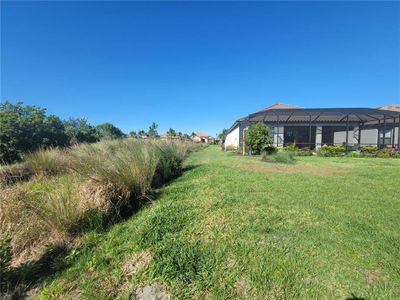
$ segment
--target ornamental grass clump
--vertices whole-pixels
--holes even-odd
[[[79,200],[78,195],[79,180],[73,175],[68,175],[52,180],[44,180],[32,183],[27,189],[23,198],[20,198],[28,208],[33,211],[42,223],[47,227],[49,231],[55,231],[60,239],[64,240],[68,239],[68,234],[76,229],[74,228],[83,211],[83,208]]]
[[[283,152],[279,152],[269,155],[265,153],[262,156],[262,160],[268,162],[286,164],[291,164],[295,163],[295,153],[290,151],[281,151]]]
[[[153,147],[148,147],[144,142],[136,141],[106,141],[96,144],[88,144],[79,146],[71,152],[72,164],[72,168],[78,173],[95,181],[106,185],[110,184],[117,190],[122,193],[125,198],[138,197],[143,196],[150,190],[153,177],[160,157]]]
[[[150,197],[153,188],[158,187],[181,173],[184,159],[189,149],[193,150],[189,143],[171,141],[119,140],[107,141],[91,144],[81,144],[64,151],[55,149],[43,150],[26,155],[25,160],[18,164],[1,167],[0,178],[3,183],[13,182],[13,184],[0,184],[0,233],[8,232],[12,238],[12,251],[14,255],[14,264],[38,258],[47,244],[58,244],[69,245],[78,234],[88,230],[99,229],[132,213],[146,200]],[[12,176],[25,177],[25,169],[30,172],[26,182],[14,180]]]
[[[42,149],[25,155],[24,160],[24,164],[33,174],[43,176],[51,176],[58,175],[64,173],[68,171],[68,162],[65,155],[63,151],[56,149]]]
[[[24,165],[26,164],[20,163],[14,163],[16,164],[9,165],[5,165],[1,166],[0,173],[0,187],[8,185],[15,184],[16,182],[29,180],[32,176],[33,175],[31,170]]]
[[[48,149],[43,149],[23,155],[23,161],[9,165],[2,166],[0,170],[0,184],[5,185],[15,184],[17,182],[30,180],[32,177],[37,176],[41,177],[46,176],[54,176],[69,172],[69,164],[67,158],[66,151],[59,150],[54,148],[50,148]]]
[[[188,145],[185,143],[181,143],[170,141],[156,141],[151,144],[157,151],[159,156],[159,160],[155,174],[153,182],[154,186],[158,186],[174,178],[179,175],[182,171],[183,161],[188,151]]]

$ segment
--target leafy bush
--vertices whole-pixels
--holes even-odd
[[[343,156],[345,152],[345,147],[343,146],[322,146],[324,147],[320,147],[317,151],[317,156],[326,157],[336,157]]]
[[[380,149],[375,153],[376,157],[383,158],[388,158],[394,156],[395,153],[393,149],[389,148],[382,148],[384,149]]]
[[[282,152],[278,152],[274,154],[271,155],[263,154],[262,159],[264,161],[270,162],[287,164],[291,164],[295,162],[295,157],[294,159],[295,154],[294,152],[288,151],[284,151]]]
[[[86,118],[75,119],[71,118],[64,122],[65,129],[65,133],[69,140],[69,144],[85,143],[93,143],[99,140],[99,135],[95,127],[89,124]]]
[[[34,151],[40,147],[61,146],[68,144],[68,138],[66,134],[63,122],[57,116],[47,116],[45,109],[33,106],[25,106],[20,102],[13,104],[8,102],[0,103],[0,163],[7,163],[19,160],[22,154],[29,151]]]
[[[283,148],[284,151],[291,151],[293,152],[298,150],[298,147],[294,144],[287,144],[289,145],[285,145]]]
[[[348,153],[348,157],[358,158],[360,157],[364,157],[364,155],[360,152],[356,151],[352,151]]]
[[[371,154],[376,154],[376,153],[379,149],[378,147],[374,146],[363,146],[359,148],[362,153]]]
[[[313,155],[311,150],[308,148],[300,148],[295,151],[295,156],[311,156]]]
[[[47,115],[45,109],[34,106],[26,106],[19,102],[15,104],[8,102],[0,103],[0,164],[10,163],[19,161],[25,153],[33,152],[41,148],[45,149],[51,147],[63,147],[83,142],[92,143],[96,142],[101,138],[118,138],[126,136],[123,132],[111,123],[106,123],[96,126],[92,126],[85,118],[71,119],[64,121],[53,115]]]
[[[372,157],[387,158],[391,157],[395,158],[399,156],[398,152],[391,148],[385,148],[379,149],[378,147],[372,146],[364,146],[360,148],[361,152],[361,155],[364,157]]]
[[[299,148],[294,144],[289,144],[283,147],[283,151],[287,151],[292,152],[296,155],[294,156],[312,156],[312,151],[308,148]]]
[[[272,141],[269,134],[269,127],[263,123],[259,122],[260,123],[255,123],[251,125],[247,131],[246,130],[245,139],[246,145],[250,147],[251,151],[255,154],[260,154],[263,149],[264,145],[269,145],[273,142]]]
[[[275,153],[278,152],[278,148],[274,146],[270,145],[265,145],[264,147],[263,145],[262,152],[266,154],[266,155],[270,155]]]
[[[7,233],[4,233],[0,238],[0,294],[7,289],[7,284],[9,277],[11,262],[12,258],[11,243],[11,239]]]
[[[96,126],[97,134],[99,139],[116,139],[124,137],[125,135],[119,128],[110,123],[104,123]]]

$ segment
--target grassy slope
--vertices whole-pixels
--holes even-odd
[[[173,298],[259,298],[263,299],[284,298],[342,298],[354,296],[372,298],[400,298],[400,218],[400,201],[398,184],[400,180],[400,160],[303,157],[295,166],[277,166],[260,161],[256,158],[242,157],[222,152],[217,147],[210,147],[205,150],[191,155],[187,164],[193,168],[163,189],[161,198],[125,222],[116,225],[106,233],[89,233],[85,235],[82,249],[69,255],[66,260],[72,266],[47,281],[39,296],[43,298],[59,295],[88,298],[128,298],[135,285],[160,282]],[[152,257],[150,263],[129,277],[123,269],[132,256],[141,251]]]

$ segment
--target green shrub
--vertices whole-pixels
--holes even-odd
[[[289,144],[283,147],[283,151],[287,151],[292,152],[296,155],[294,156],[312,156],[312,151],[308,148],[299,148],[294,144]]]
[[[394,149],[390,148],[385,148],[379,149],[378,147],[372,146],[364,146],[360,148],[362,155],[368,157],[376,157],[383,158],[396,157],[399,155],[398,154]]]
[[[359,148],[362,153],[372,154],[376,154],[376,153],[379,149],[378,147],[374,146],[363,146]]]
[[[295,162],[295,157],[294,159],[295,154],[294,152],[288,151],[284,151],[282,152],[278,152],[274,154],[270,155],[269,155],[265,153],[263,154],[262,159],[264,161],[278,163],[286,164],[290,164]]]
[[[388,158],[394,156],[395,154],[394,150],[390,148],[382,148],[384,149],[380,149],[376,152],[375,156],[381,158]]]
[[[324,147],[320,147],[317,151],[317,156],[326,157],[336,157],[343,156],[345,152],[345,147],[343,146],[322,146]]]
[[[263,149],[264,146],[272,143],[272,141],[269,135],[269,127],[263,123],[259,122],[260,123],[255,123],[251,125],[245,134],[245,139],[246,145],[250,147],[251,151],[255,154],[260,154]]]
[[[348,157],[358,158],[360,157],[364,157],[364,155],[360,152],[354,151],[352,151],[348,153]]]
[[[12,256],[11,243],[11,239],[7,233],[4,233],[0,238],[0,294],[6,290],[7,290],[7,287],[10,271]]]
[[[294,144],[287,144],[289,145],[285,145],[283,148],[284,151],[290,151],[294,152],[298,150],[299,148]]]
[[[270,145],[265,145],[264,147],[263,145],[262,152],[266,155],[271,155],[278,152],[278,148],[274,146]]]
[[[295,151],[295,156],[312,156],[312,151],[308,148],[300,148]]]

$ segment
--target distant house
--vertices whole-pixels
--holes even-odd
[[[390,147],[400,149],[400,105],[387,105],[376,108],[303,108],[296,106],[278,103],[267,107],[263,109],[236,120],[229,130],[225,140],[225,148],[236,148],[245,149],[245,139],[246,131],[252,123],[263,122],[271,128],[270,134],[274,145],[280,147],[291,144],[312,149],[316,149],[324,145],[345,145],[354,149],[364,146]]]
[[[177,136],[169,136],[168,134],[164,133],[162,134],[160,134],[160,139],[165,140],[181,140],[182,138],[183,137]]]
[[[204,132],[198,132],[194,138],[193,136],[192,140],[195,142],[203,143],[207,143],[215,140],[214,137],[213,137],[208,134]]]

